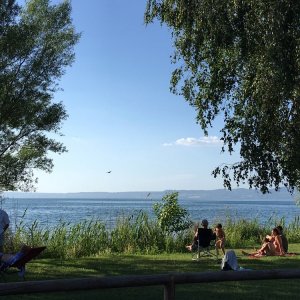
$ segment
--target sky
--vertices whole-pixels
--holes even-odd
[[[170,31],[156,22],[145,27],[143,17],[147,0],[72,0],[72,17],[76,30],[83,35],[75,48],[76,59],[72,66],[67,69],[59,84],[63,91],[56,93],[54,99],[64,103],[69,117],[62,125],[61,131],[65,136],[55,138],[63,142],[69,151],[61,155],[52,155],[54,166],[52,173],[35,172],[39,180],[35,188],[37,192],[112,192],[135,191],[190,190],[200,190],[223,189],[222,178],[215,179],[211,174],[212,170],[221,164],[238,161],[238,155],[221,154],[220,131],[221,121],[217,120],[209,131],[209,136],[205,138],[200,126],[196,122],[196,112],[182,97],[172,94],[169,89],[171,73],[175,66],[171,64],[170,57],[173,53],[172,41]],[[60,1],[53,0],[54,5]]]

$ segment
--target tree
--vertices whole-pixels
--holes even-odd
[[[172,192],[174,193],[169,193],[164,196],[161,203],[154,203],[153,210],[156,217],[160,226],[163,230],[165,232],[171,233],[180,231],[189,228],[191,224],[191,220],[189,219],[189,215],[186,209],[182,208],[178,203],[178,192]]]
[[[157,19],[171,29],[175,49],[172,61],[176,66],[171,78],[171,91],[183,96],[197,111],[197,120],[206,134],[218,114],[224,119],[224,125],[221,130],[223,145],[222,150],[231,153],[239,148],[241,161],[230,165],[225,164],[217,167],[212,173],[215,177],[221,175],[224,181],[224,186],[231,189],[232,180],[238,184],[245,183],[266,193],[272,186],[277,190],[284,185],[292,192],[295,187],[300,188],[300,26],[300,2],[288,0],[273,1],[269,0],[229,0],[225,1],[197,0],[148,0],[145,15],[146,25]]]
[[[49,5],[49,0],[28,0],[23,8],[16,4],[15,0],[2,0],[0,6],[0,190],[27,190],[33,188],[36,180],[32,171],[36,168],[50,172],[53,167],[52,159],[48,157],[48,152],[61,153],[67,151],[63,144],[46,135],[60,134],[61,122],[67,118],[67,113],[62,103],[53,101],[54,92],[58,90],[57,80],[64,74],[65,68],[73,62],[74,58],[73,48],[79,38],[79,34],[75,33],[70,16],[71,8],[69,1],[65,1],[57,5]]]

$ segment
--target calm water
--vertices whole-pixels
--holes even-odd
[[[153,216],[152,206],[159,200],[143,199],[70,199],[65,198],[61,199],[25,199],[7,198],[1,206],[6,210],[10,217],[12,224],[19,223],[26,209],[26,212],[23,221],[30,226],[35,220],[42,226],[53,226],[61,220],[66,222],[75,223],[85,220],[98,219],[104,222],[109,229],[114,226],[116,219],[122,215],[130,215],[135,214],[142,210]],[[284,217],[287,223],[291,221],[296,217],[300,216],[300,208],[291,200],[260,200],[238,201],[234,200],[228,201],[224,200],[220,201],[207,201],[192,199],[179,201],[180,205],[188,210],[192,220],[197,221],[206,218],[211,222],[218,221],[222,222],[228,215],[235,219],[250,219],[257,218],[261,223],[265,223],[270,217],[275,216],[278,218]]]

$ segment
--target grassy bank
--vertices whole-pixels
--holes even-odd
[[[108,276],[148,274],[159,274],[173,272],[187,272],[216,271],[220,270],[220,264],[215,259],[207,258],[203,259],[199,262],[192,261],[190,253],[178,253],[154,255],[130,254],[114,254],[110,253],[91,257],[86,257],[78,259],[67,259],[63,260],[48,258],[40,258],[28,264],[26,280],[40,280],[87,277],[100,276]],[[299,288],[300,280],[268,280],[264,281],[232,282],[201,284],[180,285],[176,286],[176,299],[250,299],[297,299],[299,296]],[[139,288],[128,288],[120,289],[66,292],[42,294],[22,295],[22,299],[102,299],[108,299],[112,300],[119,299],[163,299],[163,287],[141,287]],[[239,265],[243,267],[258,270],[264,269],[291,268],[300,268],[300,256],[282,257],[267,257],[259,259],[251,259],[241,254],[241,250],[251,251],[252,249],[246,248],[241,249],[235,249],[238,256]],[[14,281],[18,280],[16,273],[5,274],[2,280],[10,281]],[[293,252],[300,252],[300,244],[293,244],[289,246]],[[5,299],[10,300],[20,299],[20,296],[6,296]]]
[[[162,274],[172,272],[187,272],[220,271],[220,262],[209,258],[203,259],[199,262],[192,261],[190,253],[186,253],[185,245],[190,243],[194,234],[192,222],[186,218],[186,212],[180,208],[176,202],[177,195],[166,196],[164,205],[157,206],[157,219],[150,218],[148,214],[142,211],[138,215],[124,216],[120,217],[113,229],[107,228],[101,220],[88,221],[72,224],[61,221],[53,228],[42,227],[36,220],[33,224],[26,224],[22,218],[13,233],[8,231],[5,247],[5,252],[14,252],[19,250],[21,244],[27,244],[31,246],[46,246],[47,248],[37,259],[28,264],[27,280],[40,280],[103,276]],[[226,249],[235,249],[241,267],[258,270],[262,269],[295,268],[300,268],[300,255],[281,257],[267,257],[259,259],[251,259],[241,255],[242,250],[251,251],[260,246],[262,238],[275,226],[282,225],[290,244],[289,251],[300,253],[300,221],[297,217],[287,225],[284,219],[272,216],[263,225],[256,219],[248,220],[228,217],[223,224],[226,235]],[[176,286],[176,299],[235,299],[297,299],[300,280],[271,280],[265,281],[234,282],[182,285]],[[22,299],[81,299],[85,298],[98,299],[163,299],[163,287],[143,287],[135,288],[118,289],[95,291],[80,291],[64,293],[22,295]],[[16,281],[18,276],[14,273],[1,277],[2,281]],[[211,220],[210,224],[213,228],[219,220]],[[7,296],[6,299],[19,299],[19,296]]]
[[[140,254],[183,253],[186,251],[185,246],[191,242],[193,235],[193,227],[176,233],[163,231],[157,220],[149,218],[145,212],[141,212],[135,216],[122,216],[118,221],[114,229],[110,230],[106,228],[105,224],[98,220],[87,221],[76,224],[71,224],[61,221],[53,228],[41,227],[37,221],[32,224],[25,224],[22,220],[16,227],[16,232],[8,234],[5,247],[5,252],[15,252],[19,250],[21,244],[27,244],[31,246],[47,246],[44,257],[61,259],[85,257],[111,253],[121,254]],[[290,243],[297,243],[300,239],[300,224],[299,217],[294,219],[291,223],[285,225],[285,220],[272,217],[262,226],[257,219],[250,220],[238,219],[236,220],[228,217],[223,225],[226,235],[226,248],[250,247],[261,243],[262,238],[266,235],[270,233],[272,228],[280,224],[284,227],[285,233]]]

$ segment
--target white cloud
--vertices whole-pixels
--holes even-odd
[[[171,146],[175,145],[182,146],[199,146],[216,145],[220,146],[222,142],[220,140],[217,136],[205,136],[200,138],[196,138],[190,137],[177,139],[174,143],[164,143],[163,146]]]

